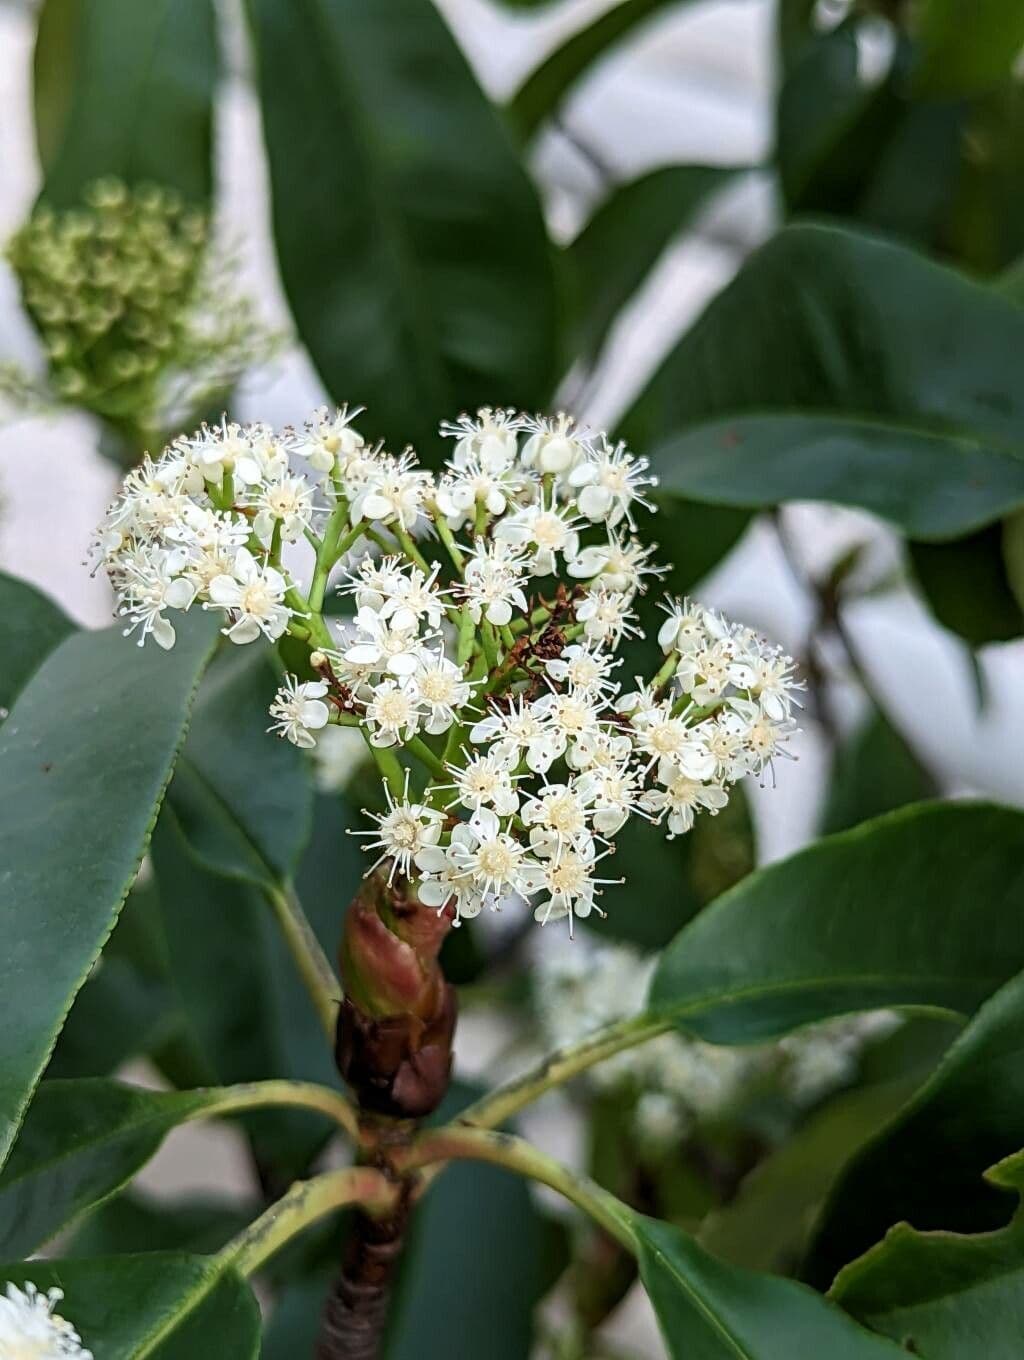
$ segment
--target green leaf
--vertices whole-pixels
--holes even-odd
[[[884,1241],[842,1271],[830,1295],[865,1324],[931,1360],[958,1360],[967,1355],[987,1356],[989,1360],[1016,1360],[1020,1350],[1020,1302],[1024,1285],[1024,1215],[1019,1207],[1013,1222],[1004,1230],[975,1236],[917,1232],[904,1223],[891,1229]],[[1024,1188],[1024,1155],[1016,1153],[990,1170],[986,1178],[995,1185],[1020,1194]]]
[[[1024,12],[1015,0],[975,0],[966,13],[960,0],[924,0],[915,13],[916,31],[919,55],[914,82],[916,94],[926,96],[975,94],[1002,81],[1010,72],[1024,44]]]
[[[570,343],[572,356],[592,361],[599,353],[618,314],[642,284],[674,237],[707,205],[708,200],[739,176],[749,172],[744,167],[666,166],[612,190],[568,248],[575,303]]]
[[[28,1256],[86,1208],[103,1201],[125,1185],[158,1149],[169,1129],[201,1112],[215,1113],[220,1098],[217,1092],[157,1092],[101,1079],[43,1081],[30,1107],[21,1132],[0,1179],[0,1251],[5,1256]]]
[[[915,1082],[907,1079],[845,1091],[815,1113],[744,1180],[734,1199],[705,1218],[700,1231],[700,1243],[715,1255],[736,1266],[788,1274],[801,1259],[817,1212],[828,1192],[855,1151],[891,1117],[913,1093]]]
[[[178,1253],[153,1253],[137,1256],[50,1260],[0,1265],[0,1277],[22,1287],[29,1280],[42,1291],[56,1286],[64,1291],[59,1314],[72,1323],[97,1360],[218,1360],[227,1355],[233,1360],[256,1360],[260,1350],[260,1312],[249,1285],[235,1272],[210,1259]]]
[[[90,1211],[68,1245],[62,1248],[62,1258],[83,1258],[164,1251],[183,1251],[206,1254],[218,1251],[250,1224],[258,1213],[256,1206],[243,1207],[235,1199],[201,1198],[175,1199],[171,1204],[160,1198],[129,1193],[121,1194]]]
[[[776,1037],[798,1026],[849,1012],[886,1006],[930,1006],[969,1014],[1024,965],[1024,938],[1018,926],[1024,902],[1024,813],[981,803],[915,805],[825,839],[744,879],[683,929],[661,957],[651,985],[649,1008],[710,1042],[741,1044]]]
[[[508,114],[513,127],[524,140],[530,139],[544,121],[555,113],[573,84],[601,59],[609,55],[620,41],[661,10],[680,4],[682,0],[619,0],[611,8],[574,34],[543,61],[524,82],[509,103]]]
[[[789,499],[827,500],[858,506],[890,520],[913,538],[942,540],[977,529],[1024,503],[1024,400],[1011,357],[1024,341],[1024,313],[1001,295],[887,241],[825,226],[788,227],[754,255],[674,349],[622,425],[633,445],[650,452],[664,493],[713,504],[757,509]]]
[[[679,1230],[667,1224],[638,1216],[633,1224],[638,1239],[641,1276],[653,1304],[672,1360],[793,1360],[796,1355],[832,1360],[894,1360],[905,1353],[887,1340],[869,1334],[823,1297],[794,1282],[775,1279],[729,1266],[715,1259]]]
[[[297,1078],[335,1086],[338,1077],[316,1013],[285,946],[270,907],[260,892],[246,883],[213,874],[189,851],[173,811],[165,809],[154,836],[152,852],[170,957],[170,972],[181,1000],[187,1031],[202,1057],[207,1081],[228,1084],[271,1078]],[[324,1139],[323,1123],[302,1111],[261,1111],[245,1118],[260,1160],[278,1165],[284,1178],[301,1173]],[[327,898],[327,909],[334,909],[338,933],[347,899],[336,904]]]
[[[0,572],[0,616],[4,621],[4,644],[0,662],[0,720],[13,704],[17,696],[48,655],[75,627],[58,606],[27,582]]]
[[[411,440],[428,462],[440,458],[437,422],[482,405],[512,405],[529,410],[544,405],[555,380],[555,299],[552,255],[537,196],[503,128],[430,0],[292,0],[248,0],[257,49],[265,137],[270,164],[275,235],[282,278],[301,337],[333,397],[369,406],[366,427],[400,447]]]
[[[310,766],[300,750],[267,734],[267,709],[279,682],[265,650],[259,646],[234,648],[221,654],[210,668],[197,697],[191,730],[169,798],[191,847],[208,866],[219,872],[271,886],[291,880],[311,831],[313,790]]]
[[[707,903],[753,871],[757,858],[755,831],[747,797],[738,787],[724,810],[715,817],[698,818],[690,832],[669,842],[662,828],[654,828],[638,817],[630,820],[616,839],[615,874],[626,882],[609,886],[600,900],[607,917],[588,922],[599,937],[628,941],[645,949],[659,949],[667,945],[686,922],[694,917]]]
[[[58,208],[79,205],[87,183],[104,176],[115,176],[129,184],[154,183],[177,189],[186,199],[204,203],[212,193],[213,100],[218,72],[217,32],[211,0],[77,0],[46,0],[39,27],[35,64],[37,130],[45,171],[43,198]]]
[[[69,637],[49,657],[22,694],[0,732],[0,786],[4,788],[5,812],[0,831],[0,911],[5,927],[5,1023],[0,1028],[0,1165],[5,1159],[29,1100],[74,998],[109,935],[140,864],[176,756],[184,737],[195,688],[212,649],[216,626],[205,616],[183,618],[172,652],[138,648],[116,628]]]
[[[910,544],[910,554],[916,576],[928,603],[939,622],[975,647],[1011,639],[1024,634],[1024,608],[1014,594],[1003,552],[1004,534],[1002,525],[992,524],[978,532],[950,543]]]
[[[1024,511],[1020,511],[1007,518],[1003,525],[1002,546],[1006,577],[1019,608],[1024,612]]]
[[[901,735],[877,709],[873,709],[838,751],[828,782],[828,795],[822,818],[821,833],[827,834],[843,830],[906,805],[934,797],[939,791],[931,775],[920,763]]]
[[[922,1230],[980,1231],[1001,1226],[1008,1218],[1007,1195],[995,1187],[979,1184],[986,1168],[1024,1146],[1024,1079],[1019,1058],[1024,1042],[1024,975],[1014,978],[986,1003],[949,1049],[942,1062],[903,1112],[855,1157],[831,1195],[804,1266],[805,1277],[825,1288],[842,1266],[877,1242],[891,1225],[903,1219]]]

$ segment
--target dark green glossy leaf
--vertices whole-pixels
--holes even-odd
[[[210,1259],[178,1253],[150,1253],[145,1255],[39,1261],[0,1265],[3,1278],[20,1286],[31,1280],[42,1292],[54,1286],[65,1291],[59,1313],[72,1323],[97,1360],[224,1360],[256,1360],[260,1350],[260,1312],[249,1286],[239,1275]]]
[[[266,884],[291,880],[311,829],[313,790],[310,765],[297,748],[268,734],[267,710],[279,682],[262,647],[236,647],[222,653],[210,669],[197,697],[189,738],[182,754],[182,766],[168,796],[194,852],[216,871]]]
[[[1024,341],[1024,313],[997,293],[884,240],[832,228],[802,226],[786,228],[752,257],[676,347],[623,423],[623,432],[639,449],[652,450],[663,494],[753,510],[789,499],[827,499],[861,507],[889,519],[914,538],[950,539],[988,523],[1024,502],[1024,400],[1010,356]]]
[[[484,404],[536,408],[544,404],[555,380],[555,302],[552,255],[537,198],[503,128],[430,0],[292,0],[248,0],[257,47],[265,135],[270,163],[275,233],[282,277],[300,333],[329,391],[337,399],[364,403],[371,409],[364,426],[400,447],[411,440],[428,461],[439,458],[438,421]]]
[[[980,531],[949,543],[910,544],[910,554],[916,576],[928,603],[939,622],[975,647],[1019,637],[1024,631],[1024,610],[1012,590],[1003,553],[1003,527],[994,523]]]
[[[3,651],[0,657],[0,719],[48,655],[75,627],[58,606],[28,583],[0,572],[0,614],[4,621]]]
[[[984,1356],[991,1360],[1015,1360],[1020,1351],[1021,1300],[1024,1295],[1024,1216],[1019,1207],[1016,1217],[1005,1230],[971,1237],[944,1233],[922,1234],[903,1223],[891,1229],[883,1242],[843,1270],[830,1293],[844,1308],[874,1330],[890,1336],[908,1350],[932,1360],[959,1360],[967,1356]],[[1020,1194],[1024,1187],[1024,1158],[1018,1153],[993,1168],[987,1177],[993,1184]]]
[[[625,877],[625,884],[608,886],[600,900],[607,919],[590,918],[588,923],[601,938],[624,940],[650,950],[663,948],[702,907],[749,874],[756,865],[756,838],[748,800],[738,788],[726,808],[715,817],[699,817],[690,832],[669,842],[663,830],[634,817],[616,839],[615,877]]]
[[[672,1360],[793,1360],[797,1355],[832,1360],[894,1360],[903,1353],[893,1343],[864,1331],[836,1307],[804,1286],[738,1269],[716,1260],[678,1229],[652,1219],[637,1217],[633,1223],[638,1238],[641,1275],[655,1308]]]
[[[1008,75],[1024,44],[1024,12],[1015,0],[975,0],[966,14],[959,0],[924,0],[914,14],[919,57],[915,72],[915,89],[918,94],[927,96],[976,93],[998,83]]]
[[[742,167],[668,166],[650,172],[629,183],[614,188],[567,249],[575,299],[571,344],[573,358],[594,359],[601,349],[618,314],[636,292],[670,243],[707,204],[708,200],[738,176],[748,172]]]
[[[839,749],[828,782],[828,793],[821,824],[822,834],[837,832],[906,805],[934,797],[939,791],[931,775],[921,764],[900,734],[879,711],[873,710]]]
[[[170,653],[136,646],[116,628],[71,636],[51,654],[20,697],[0,733],[0,784],[4,788],[5,814],[0,829],[0,913],[5,925],[5,1024],[0,1027],[0,1163],[5,1159],[29,1100],[73,1000],[110,933],[136,873],[186,729],[194,691],[211,651],[216,626],[207,617],[182,619],[177,645]]]
[[[169,1129],[199,1112],[217,1107],[217,1095],[203,1092],[156,1092],[111,1081],[86,1079],[43,1081],[31,1105],[15,1147],[0,1178],[0,1251],[5,1257],[28,1256],[84,1209],[107,1198],[127,1183],[155,1153]]]
[[[1006,1223],[1010,1209],[1005,1192],[980,1182],[985,1170],[1024,1145],[1024,1078],[1019,1057],[1024,1046],[1024,976],[1016,977],[988,1001],[949,1049],[943,1061],[904,1111],[855,1157],[831,1195],[804,1266],[805,1277],[826,1288],[841,1267],[882,1238],[889,1227],[904,1219],[920,1230],[983,1231]]]
[[[658,12],[681,3],[681,0],[621,0],[574,34],[546,58],[522,84],[508,106],[508,114],[514,128],[524,140],[529,139],[546,119],[554,114],[574,83],[603,58],[612,53],[619,42]]]
[[[1024,813],[981,803],[915,805],[821,841],[749,876],[686,926],[662,955],[651,985],[649,1007],[709,1041],[734,1044],[774,1037],[804,1024],[853,1011],[884,1006],[930,1006],[969,1014],[1024,965],[1024,875]]]
[[[89,181],[112,175],[130,184],[149,183],[163,184],[200,203],[210,198],[212,186],[213,97],[218,73],[217,33],[211,0],[61,0],[47,0],[40,22],[35,68],[38,135],[46,173],[42,197],[57,207],[75,207]]]

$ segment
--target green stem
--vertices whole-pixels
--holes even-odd
[[[226,1246],[214,1260],[224,1269],[234,1269],[249,1277],[263,1266],[266,1261],[297,1234],[328,1214],[350,1205],[359,1204],[371,1215],[383,1214],[395,1204],[399,1191],[381,1172],[369,1167],[352,1167],[318,1176],[311,1180],[297,1183],[261,1216]]]
[[[406,749],[411,753],[437,777],[447,777],[447,772],[443,762],[420,737],[413,737],[404,743]]]
[[[523,1076],[495,1089],[467,1108],[460,1117],[460,1123],[480,1128],[492,1128],[503,1123],[513,1115],[551,1089],[568,1081],[590,1067],[626,1049],[636,1046],[670,1030],[671,1020],[641,1015],[617,1023],[595,1033],[578,1046],[558,1051],[546,1058],[535,1068]]]
[[[195,1091],[196,1096],[209,1096],[210,1100],[187,1115],[184,1122],[230,1114],[268,1106],[305,1108],[321,1112],[340,1126],[355,1140],[359,1137],[358,1117],[355,1109],[343,1095],[327,1087],[305,1082],[282,1080],[270,1080]]]
[[[335,507],[328,520],[321,545],[317,553],[317,558],[309,593],[309,607],[317,613],[321,612],[331,569],[361,535],[364,527],[362,522],[352,527],[349,533],[342,539],[342,533],[348,519],[348,501],[341,500]]]
[[[379,747],[373,744],[369,730],[364,724],[360,729],[366,744],[383,778],[390,789],[393,797],[399,801],[404,797],[405,778],[400,764],[393,752],[389,749]]]
[[[267,895],[280,927],[330,1043],[334,1043],[338,1010],[341,1000],[341,987],[337,977],[312,928],[293,889],[289,887],[267,888]]]
[[[388,526],[398,541],[407,557],[414,561],[426,575],[430,575],[431,569],[426,560],[420,552],[409,533],[398,522]]]
[[[447,551],[454,566],[461,576],[464,570],[465,558],[455,541],[452,533],[443,515],[438,510],[433,517],[438,536]]]
[[[395,1159],[398,1169],[409,1170],[455,1159],[469,1159],[487,1162],[549,1186],[585,1212],[626,1249],[635,1253],[636,1241],[628,1208],[589,1178],[576,1174],[523,1139],[506,1133],[447,1126],[419,1136],[407,1150],[398,1154]]]
[[[674,650],[670,653],[661,667],[655,675],[651,683],[652,691],[656,694],[671,678],[677,667],[680,658],[678,653]]]

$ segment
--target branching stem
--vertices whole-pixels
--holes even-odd
[[[338,1009],[341,999],[341,985],[311,926],[293,889],[289,887],[267,889],[267,895],[298,970],[316,1009],[319,1019],[329,1041],[333,1045]]]

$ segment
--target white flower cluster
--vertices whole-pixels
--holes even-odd
[[[716,1046],[672,1032],[612,1057],[588,1071],[587,1079],[598,1091],[614,1091],[632,1098],[635,1130],[644,1148],[652,1153],[673,1148],[701,1121],[713,1121],[730,1114],[741,1115],[746,1099],[762,1100],[772,1088],[789,1107],[791,1119],[855,1079],[865,1044],[890,1032],[901,1023],[897,1013],[883,1009],[812,1025],[775,1043],[746,1047]],[[643,955],[629,947],[585,941],[570,950],[543,950],[533,971],[536,1009],[543,1033],[544,1051],[578,1044],[592,1033],[643,1010],[656,957]],[[785,1123],[782,1105],[776,1113]]]
[[[55,1306],[63,1297],[63,1291],[54,1287],[43,1295],[29,1282],[22,1289],[8,1282],[5,1292],[0,1295],[0,1356],[8,1360],[67,1360],[70,1356],[82,1360],[92,1360],[92,1352],[84,1348],[74,1327],[55,1312]]]
[[[531,898],[538,921],[590,914],[604,882],[599,866],[630,815],[666,823],[669,836],[688,830],[698,810],[719,811],[734,780],[769,767],[792,731],[795,682],[791,660],[752,632],[690,602],[669,601],[658,637],[665,660],[656,675],[624,693],[615,675],[621,643],[638,632],[634,604],[659,571],[634,529],[652,481],[645,460],[570,421],[487,410],[442,427],[455,449],[439,477],[420,468],[410,450],[397,457],[365,442],[346,411],[320,411],[298,432],[224,423],[180,440],[130,474],[98,537],[129,630],[166,647],[174,644],[173,614],[197,605],[224,613],[224,634],[236,644],[291,634],[310,647],[308,674],[288,676],[270,708],[273,731],[302,747],[312,747],[327,724],[359,726],[386,779],[387,810],[374,816],[370,847],[389,870],[414,880],[420,901],[462,919],[511,899]],[[305,586],[282,563],[283,546],[305,547],[316,559]],[[414,801],[393,749],[402,748],[430,777]],[[345,621],[324,619],[323,600],[330,579],[353,611]]]

